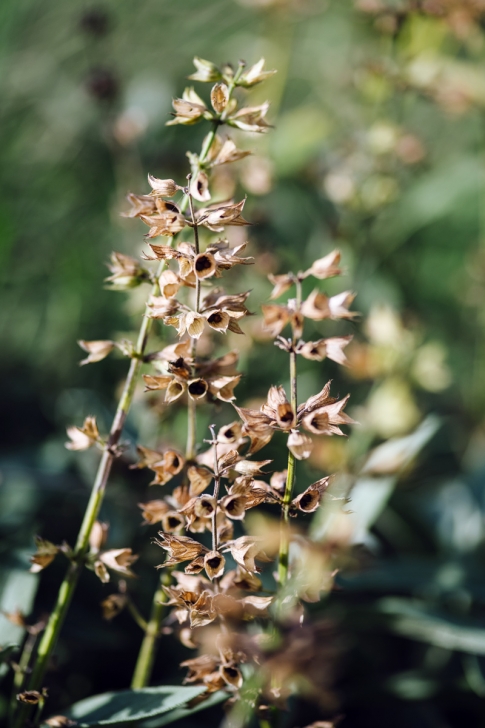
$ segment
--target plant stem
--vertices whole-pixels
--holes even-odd
[[[100,511],[108,479],[116,454],[115,448],[119,442],[126,419],[132,403],[135,387],[153,320],[145,314],[140,328],[134,354],[131,360],[129,369],[121,397],[119,401],[110,431],[107,445],[100,461],[91,493],[78,536],[69,568],[59,590],[56,604],[51,614],[39,646],[34,666],[26,689],[31,690],[40,690],[48,664],[70,605],[82,569],[91,531]],[[32,709],[30,705],[22,704],[18,709],[16,719],[13,723],[13,728],[23,728]],[[156,281],[152,286],[150,297],[159,294],[158,279],[165,265],[162,260],[156,274]]]
[[[280,588],[284,586],[287,580],[288,576],[289,546],[290,540],[289,516],[290,506],[293,495],[296,471],[295,472],[296,459],[292,452],[288,449],[287,477],[282,504],[281,521],[281,532],[278,565],[278,577]],[[296,423],[297,413],[297,367],[295,347],[297,338],[293,332],[292,343],[292,347],[290,353],[290,382],[291,389],[290,402]],[[299,313],[302,299],[301,281],[296,276],[294,280],[296,287],[296,312]]]
[[[145,687],[149,683],[153,667],[156,651],[155,647],[160,634],[160,626],[164,608],[167,597],[163,587],[170,584],[170,572],[166,572],[160,579],[159,585],[153,599],[150,619],[147,625],[135,668],[130,688],[135,689]]]

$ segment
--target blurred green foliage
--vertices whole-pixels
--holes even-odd
[[[338,622],[345,651],[335,679],[344,726],[482,726],[485,690],[484,549],[485,483],[484,187],[485,131],[484,19],[475,3],[293,0],[197,0],[94,4],[3,0],[0,9],[0,132],[0,274],[2,281],[0,320],[1,457],[0,522],[5,569],[12,569],[1,594],[9,590],[36,532],[56,543],[75,538],[96,464],[96,454],[73,455],[63,448],[64,428],[92,413],[106,429],[127,364],[116,357],[80,370],[77,340],[115,337],[137,328],[143,300],[103,290],[104,265],[112,249],[133,255],[142,251],[143,226],[118,218],[126,191],[145,192],[147,172],[183,180],[188,170],[184,151],[200,146],[201,129],[165,128],[172,97],[182,88],[194,54],[219,62],[265,58],[279,72],[264,89],[253,91],[254,102],[270,98],[275,129],[249,146],[258,152],[243,168],[239,192],[248,194],[251,246],[259,273],[246,269],[236,282],[251,288],[253,311],[271,290],[260,274],[301,269],[335,247],[340,247],[364,322],[347,328],[356,335],[351,371],[343,376],[325,362],[324,377],[335,377],[337,389],[349,389],[361,429],[354,432],[344,453],[340,441],[315,454],[309,473],[359,462],[372,444],[411,432],[430,411],[442,424],[420,455],[417,467],[404,469],[375,510],[375,516],[356,551],[360,569],[344,574],[324,607]],[[60,710],[80,698],[128,686],[141,635],[125,612],[113,622],[102,621],[99,605],[110,589],[84,573],[57,651],[57,669],[49,674],[51,704]],[[141,556],[133,594],[146,612],[157,579],[153,568],[159,557],[148,540],[154,531],[140,528],[136,503],[146,497],[148,477],[118,462],[112,475],[102,516],[110,522],[112,547],[131,545]],[[245,377],[237,391],[240,402],[264,396],[269,386],[280,380],[285,355],[259,339],[256,327],[241,345]],[[159,405],[138,395],[125,436],[149,446],[183,434],[185,414],[180,411],[169,427]],[[37,598],[31,610],[33,578],[18,586],[18,602],[9,594],[6,612],[20,607],[34,624],[51,607],[66,564],[59,558],[42,574]],[[175,658],[187,654],[168,635],[156,663],[155,684],[181,681]],[[322,365],[303,362],[301,397],[311,394],[322,380]],[[319,716],[310,705],[296,704],[287,725],[304,725]],[[199,434],[214,416],[224,423],[233,416],[225,410],[200,417]],[[196,718],[213,725],[221,718],[216,707]],[[283,467],[276,437],[267,454]],[[1,710],[5,714],[10,686],[7,678]],[[11,643],[21,637],[11,626]]]

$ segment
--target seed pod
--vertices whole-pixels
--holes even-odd
[[[217,551],[210,551],[205,555],[204,560],[204,565],[206,572],[208,576],[211,580],[219,578],[224,573],[225,560],[224,556]]]

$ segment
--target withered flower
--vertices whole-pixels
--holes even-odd
[[[193,198],[201,202],[206,202],[211,199],[211,195],[209,191],[209,180],[207,174],[203,171],[196,168],[195,173],[190,182],[190,193]]]
[[[172,299],[168,299],[162,296],[152,296],[148,304],[148,316],[151,318],[165,319],[167,317],[171,316],[177,312],[179,306],[178,302]]]
[[[214,85],[211,91],[211,103],[214,110],[217,114],[221,114],[225,109],[228,103],[229,99],[229,89],[225,83],[219,82]]]
[[[238,110],[231,114],[227,121],[229,125],[234,126],[244,131],[263,133],[267,132],[271,127],[267,122],[265,117],[269,108],[269,102],[266,102],[258,106],[250,107],[245,107]]]
[[[157,209],[155,201],[150,195],[137,195],[133,193],[128,193],[127,199],[131,206],[130,211],[121,214],[122,217],[134,218],[143,216],[142,215],[149,216],[156,213]]]
[[[189,683],[200,682],[217,668],[219,660],[215,655],[205,654],[198,657],[187,660],[181,663],[180,666],[188,669],[188,673],[183,683]]]
[[[89,356],[79,362],[80,366],[82,366],[91,363],[95,363],[104,359],[113,349],[116,345],[116,342],[109,340],[96,340],[92,341],[78,340],[78,345],[88,353]]]
[[[322,496],[330,484],[331,480],[331,476],[328,476],[317,481],[311,485],[302,493],[292,500],[291,507],[294,509],[298,509],[304,512],[309,513],[316,511],[320,504]]]
[[[306,435],[296,430],[292,430],[289,435],[287,442],[287,447],[297,460],[304,460],[309,458],[313,449],[313,441]]]
[[[80,451],[85,450],[96,444],[100,439],[95,417],[91,416],[85,417],[85,419],[82,427],[72,426],[67,428],[67,433],[71,441],[64,444],[66,448],[75,451]]]
[[[238,161],[252,154],[251,152],[237,149],[235,144],[229,137],[224,140],[217,136],[215,142],[212,147],[208,158],[212,167]]]
[[[197,70],[187,78],[191,80],[203,82],[214,82],[219,80],[222,76],[221,72],[214,63],[195,56],[193,62]]]
[[[45,687],[42,692],[34,690],[30,690],[19,693],[16,697],[18,701],[27,704],[32,705],[36,705],[47,696]]]
[[[341,256],[339,250],[335,250],[326,256],[313,262],[312,266],[301,276],[306,277],[310,275],[319,279],[322,280],[341,275],[342,269],[338,267],[340,262]]]
[[[205,555],[204,560],[204,564],[207,575],[211,581],[217,579],[223,575],[224,571],[225,562],[225,558],[217,551],[210,551]]]
[[[250,436],[251,442],[250,452],[254,453],[270,441],[276,429],[286,431],[290,431],[296,424],[296,418],[291,406],[286,397],[284,390],[281,386],[274,386],[269,389],[266,403],[262,405],[259,411],[246,408],[235,407],[238,414],[244,423],[244,433]]]
[[[292,327],[295,338],[299,338],[302,334],[303,326],[303,317],[301,312],[297,308],[296,301],[292,299],[284,306],[276,304],[267,304],[261,306],[263,314],[263,328],[273,337],[279,336],[286,325],[290,323]]]
[[[343,350],[350,342],[354,337],[351,335],[343,337],[333,337],[311,342],[307,342],[299,341],[296,347],[296,352],[308,360],[323,361],[326,357],[341,365],[345,366],[349,363]]]
[[[304,403],[298,407],[298,418],[306,429],[314,434],[327,435],[345,435],[338,426],[344,424],[357,424],[354,420],[342,411],[350,396],[350,394],[338,402],[335,398],[329,396],[331,382],[328,382],[318,394],[311,397]]]
[[[148,240],[159,236],[172,237],[181,231],[187,224],[184,217],[173,203],[170,203],[170,209],[160,210],[160,202],[157,198],[157,207],[159,210],[159,215],[139,215],[140,219],[150,228],[148,233],[145,236]],[[164,207],[169,208],[167,202]]]
[[[284,431],[289,431],[296,425],[296,416],[291,406],[286,397],[286,394],[282,386],[272,386],[268,392],[266,403],[261,406],[261,411],[269,417],[272,422],[272,427],[277,427]]]
[[[169,567],[185,561],[191,561],[203,554],[207,553],[208,549],[200,543],[186,536],[178,536],[167,534],[163,532],[159,532],[160,539],[154,539],[156,544],[168,552],[169,558],[162,564],[156,568],[162,568]],[[202,562],[202,569],[204,567]]]
[[[182,189],[171,179],[165,179],[163,180],[155,177],[148,173],[148,182],[152,188],[152,192],[150,194],[151,197],[172,197],[176,194],[178,190]]]
[[[173,476],[177,474],[182,470],[184,463],[184,459],[180,454],[173,450],[167,450],[162,453],[141,446],[137,446],[137,451],[140,456],[139,462],[129,467],[132,468],[142,468],[146,467],[155,472],[157,478],[150,484],[158,484],[163,485],[171,480]]]
[[[135,577],[135,575],[130,569],[131,564],[137,560],[138,556],[133,554],[131,548],[125,548],[121,549],[114,549],[100,553],[94,564],[94,569],[96,574],[104,584],[109,581],[109,574],[106,567],[116,572],[128,577]]]
[[[159,282],[159,286],[162,297],[170,299],[176,296],[182,284],[182,282],[176,274],[176,273],[169,269],[163,271],[158,280]]]
[[[30,557],[31,566],[30,568],[30,572],[37,573],[47,567],[54,559],[59,552],[59,547],[48,541],[38,536],[35,537],[36,549],[36,553]]]
[[[190,495],[195,496],[199,495],[208,487],[212,480],[214,474],[207,468],[202,466],[192,465],[187,469],[187,475],[190,485]]]
[[[268,277],[269,281],[273,284],[274,287],[269,299],[274,299],[278,298],[291,288],[295,282],[295,278],[293,274],[285,274],[277,275],[269,274]]]
[[[103,618],[110,621],[123,611],[126,605],[128,598],[126,594],[118,593],[113,593],[101,602],[102,614]]]
[[[106,542],[108,537],[109,529],[109,524],[104,522],[95,521],[91,530],[89,538],[89,545],[92,552],[99,552]]]
[[[305,301],[301,304],[301,312],[306,317],[315,320],[320,320],[329,319],[333,320],[344,319],[354,319],[359,313],[347,310],[356,296],[349,290],[329,298],[323,293],[315,289]]]
[[[106,265],[112,274],[105,279],[105,282],[109,283],[112,290],[126,290],[137,286],[146,281],[150,281],[150,275],[149,271],[142,267],[137,259],[117,252],[112,252],[110,258],[110,263]]]
[[[260,539],[249,536],[243,536],[235,540],[228,542],[224,547],[224,551],[230,551],[233,558],[245,571],[260,573],[260,568],[255,564],[256,559],[260,561],[272,561],[266,555],[262,549]]]
[[[238,85],[248,88],[253,86],[265,80],[275,74],[278,71],[274,70],[264,71],[265,58],[261,58],[258,62],[246,70],[239,78]]]
[[[215,232],[221,232],[225,226],[236,226],[247,225],[251,224],[242,217],[242,213],[246,200],[244,199],[237,203],[231,203],[219,204],[199,210],[197,214],[197,224],[205,226]]]
[[[152,500],[145,503],[138,503],[138,507],[142,510],[143,521],[143,525],[152,525],[161,522],[163,517],[165,516],[170,509],[170,507],[166,501],[161,499],[155,499],[157,500]]]
[[[207,116],[207,108],[205,104],[192,87],[186,87],[181,98],[174,99],[172,103],[175,113],[174,118],[166,123],[167,126],[179,124],[190,125],[198,122],[205,116]]]

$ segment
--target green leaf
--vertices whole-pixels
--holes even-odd
[[[209,698],[191,708],[181,707],[175,709],[158,718],[152,719],[141,724],[140,728],[160,728],[176,721],[190,716],[198,712],[212,707],[228,699],[228,694],[223,691],[218,691],[210,696]]]
[[[29,562],[28,558],[31,552],[25,551],[18,551],[11,555],[7,562],[0,570],[0,645],[10,644],[15,640],[21,640],[25,631],[23,627],[12,624],[2,613],[15,612],[16,609],[21,609],[23,614],[28,615],[32,608],[38,584],[38,575],[28,572]]]
[[[19,645],[12,644],[4,647],[0,648],[0,679],[4,677],[8,673],[9,669],[8,661],[9,661],[13,653],[19,649]]]
[[[172,711],[204,692],[206,688],[199,686],[161,686],[155,687],[106,693],[94,696],[81,701],[72,706],[66,713],[67,717],[77,722],[81,728],[90,726],[103,725],[114,725],[132,721],[137,721]]]
[[[393,631],[399,634],[421,642],[425,642],[452,651],[458,651],[478,655],[485,655],[485,626],[483,622],[452,618],[427,609],[425,605],[406,599],[390,597],[380,601],[378,606],[380,611],[390,617],[390,626]]]

